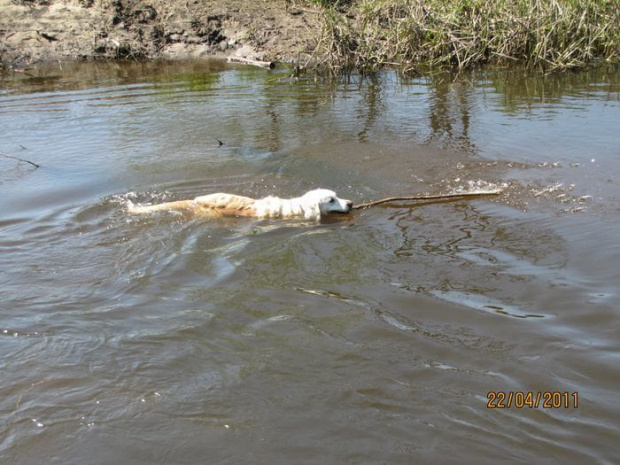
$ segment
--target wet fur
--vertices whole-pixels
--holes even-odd
[[[261,199],[254,199],[247,197],[224,193],[218,193],[197,197],[192,200],[184,200],[154,205],[135,205],[129,201],[128,212],[136,214],[145,214],[163,211],[177,211],[195,216],[212,217],[224,217],[277,218],[301,218],[318,220],[324,215],[330,213],[348,213],[352,207],[352,201],[338,198],[334,192],[326,189],[315,189],[299,197],[287,199],[271,196]]]

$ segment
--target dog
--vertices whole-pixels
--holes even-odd
[[[353,206],[352,201],[337,197],[336,193],[327,189],[314,189],[299,197],[287,199],[271,196],[259,199],[224,193],[217,193],[197,197],[192,200],[184,200],[152,205],[136,205],[131,202],[128,203],[128,212],[135,214],[145,214],[163,211],[175,211],[202,217],[243,217],[263,219],[277,219],[300,218],[319,221],[321,217],[330,213],[349,213]]]

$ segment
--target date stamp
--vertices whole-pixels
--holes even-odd
[[[544,408],[548,409],[571,408],[578,408],[579,404],[579,392],[543,391],[489,391],[487,394],[487,408]]]

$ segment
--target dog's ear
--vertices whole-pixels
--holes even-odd
[[[319,200],[312,202],[308,202],[303,206],[304,216],[307,219],[313,219],[318,221],[321,217],[321,209]]]

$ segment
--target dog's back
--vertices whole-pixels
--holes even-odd
[[[192,202],[194,203],[198,213],[220,216],[256,217],[256,211],[255,200],[251,198],[227,193],[216,193],[195,198]]]

